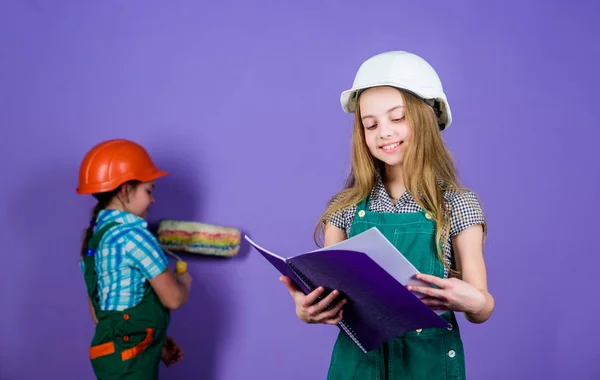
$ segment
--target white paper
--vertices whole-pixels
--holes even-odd
[[[356,235],[343,241],[324,248],[318,249],[312,252],[335,250],[347,250],[363,252],[383,268],[399,282],[404,285],[415,284],[425,284],[413,278],[419,272],[375,226],[366,231]]]
[[[275,257],[283,261],[286,261],[286,259],[270,251],[259,245],[252,240],[246,235],[245,236],[245,240],[246,240],[252,245],[260,251],[262,250],[265,253]]]

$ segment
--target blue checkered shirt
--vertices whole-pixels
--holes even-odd
[[[102,310],[124,310],[139,304],[149,284],[147,280],[159,275],[167,268],[168,261],[157,240],[147,228],[147,221],[127,212],[115,210],[100,210],[97,219],[96,231],[111,222],[117,222],[121,224],[108,230],[102,239],[95,255],[95,268],[98,280],[98,287],[99,305]],[[82,261],[80,269],[84,270]]]

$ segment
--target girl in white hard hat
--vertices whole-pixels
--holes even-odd
[[[417,330],[395,338],[366,354],[341,330],[334,347],[328,375],[329,380],[370,379],[466,379],[463,345],[454,312],[462,312],[472,323],[484,323],[494,310],[494,300],[487,288],[486,270],[482,250],[486,226],[484,216],[476,194],[460,187],[453,161],[440,135],[451,125],[452,117],[448,101],[439,78],[433,68],[419,56],[404,51],[391,51],[372,57],[363,63],[356,74],[353,87],[341,94],[342,110],[355,114],[352,139],[351,173],[344,189],[333,197],[315,231],[324,231],[324,245],[328,246],[376,226],[413,264],[422,274],[419,279],[436,286],[409,286],[409,290],[424,296],[422,300],[433,309],[449,310],[441,315],[449,323],[449,327]],[[286,277],[282,278],[295,302],[298,317],[308,323],[336,324],[342,319],[344,299],[331,310],[324,308],[337,297],[336,291],[313,305],[323,291],[318,289],[306,296]]]

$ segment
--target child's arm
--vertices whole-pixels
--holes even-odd
[[[485,298],[483,308],[478,312],[465,312],[466,319],[473,323],[483,323],[490,317],[494,309],[495,304],[494,299],[488,291],[486,268],[483,253],[483,233],[481,225],[474,225],[462,231],[453,238],[453,247],[454,249],[457,269],[460,274],[459,278],[472,286],[481,292]]]
[[[148,280],[164,306],[172,310],[175,310],[179,308],[187,301],[189,294],[191,278],[186,272],[184,275],[176,275],[167,267],[162,273]]]
[[[345,231],[339,228],[332,224],[327,223],[325,227],[324,234],[324,247],[326,247],[344,241],[347,237]]]
[[[180,308],[187,300],[189,295],[191,284],[191,276],[187,273],[180,275],[175,275],[168,267],[168,261],[166,256],[155,237],[146,229],[136,228],[128,232],[127,240],[128,242],[125,246],[126,256],[132,266],[136,267],[146,277],[161,301],[165,307],[174,310]]]
[[[91,302],[88,295],[88,300],[90,311],[92,318],[93,321],[96,325],[98,322],[92,303]]]
[[[409,290],[425,295],[421,300],[434,309],[451,310],[464,313],[467,320],[473,323],[483,323],[490,317],[494,309],[494,299],[488,291],[486,269],[483,256],[483,228],[485,221],[482,210],[475,193],[471,192],[464,194],[452,192],[450,196],[453,212],[451,218],[451,239],[456,268],[460,272],[459,276],[445,279],[430,275],[421,274],[416,277],[438,287],[436,288],[421,286],[408,286]]]

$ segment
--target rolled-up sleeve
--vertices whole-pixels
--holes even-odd
[[[142,229],[131,229],[128,234],[124,248],[124,251],[127,258],[147,279],[151,279],[162,273],[168,267],[168,261],[166,256],[155,237],[149,231]]]

